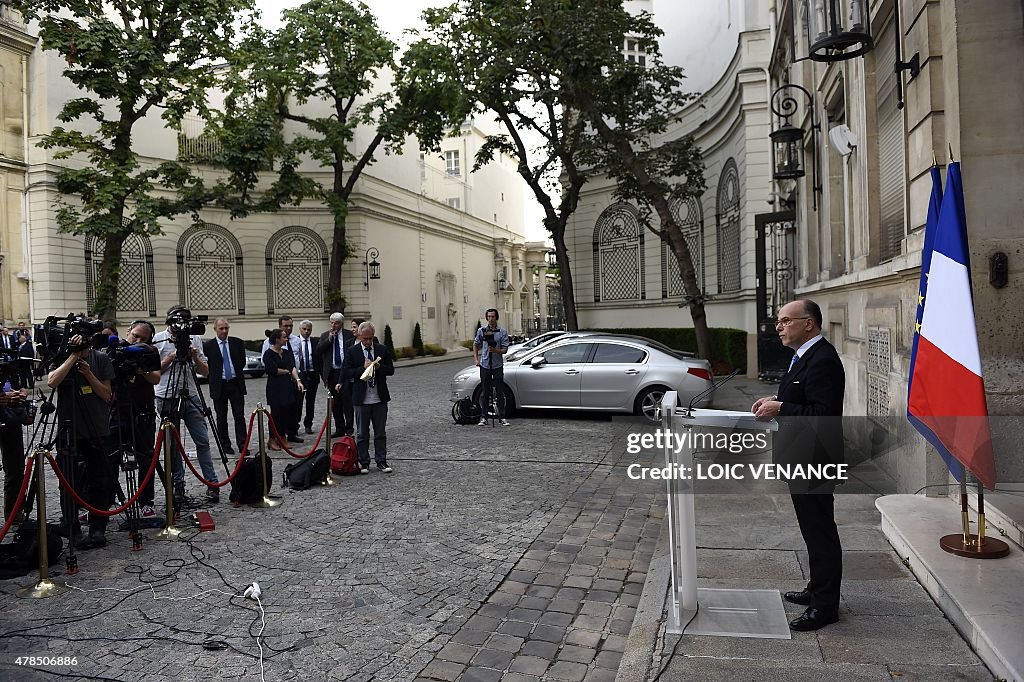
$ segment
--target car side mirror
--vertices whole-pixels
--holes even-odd
[[[535,369],[539,368],[547,362],[543,355],[538,356],[534,357],[530,360],[530,364],[531,368]]]

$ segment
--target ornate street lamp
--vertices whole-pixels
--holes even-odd
[[[772,111],[778,118],[779,126],[770,133],[773,149],[773,178],[777,180],[799,178],[804,176],[803,159],[805,130],[793,125],[790,120],[798,111],[797,95],[802,93],[806,99],[812,115],[812,148],[814,132],[817,127],[813,121],[813,98],[810,92],[796,84],[782,84],[772,95],[770,106]]]
[[[494,279],[496,287],[495,296],[506,290],[508,286],[508,283],[506,279],[504,269],[500,269],[496,272],[495,281]]]
[[[808,56],[812,61],[827,62],[843,61],[864,55],[874,47],[870,29],[869,9],[867,0],[804,0],[803,4],[807,31]]]
[[[369,247],[366,252],[363,263],[365,270],[364,286],[368,289],[370,280],[380,280],[380,263],[376,260],[379,256],[379,251],[374,247]]]

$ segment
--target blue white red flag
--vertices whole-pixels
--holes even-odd
[[[923,284],[919,305],[919,329],[912,348],[910,383],[908,393],[908,418],[915,427],[942,454],[954,476],[961,481],[963,473],[957,462],[968,469],[989,489],[995,488],[995,469],[973,303],[965,212],[959,164],[953,161],[947,168],[947,183],[935,223],[931,222],[933,208],[930,204],[922,261]],[[934,225],[934,229],[929,250],[928,228]],[[938,182],[937,170],[933,170],[933,184]],[[933,185],[932,201],[936,201],[937,193]]]

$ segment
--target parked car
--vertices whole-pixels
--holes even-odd
[[[243,373],[248,378],[261,378],[265,373],[265,368],[263,362],[262,355],[255,351],[246,350],[246,364]]]
[[[266,373],[261,354],[255,351],[246,350],[246,363],[243,372],[246,378],[257,379],[262,377]],[[198,376],[199,383],[205,383],[209,380],[205,377]]]
[[[567,333],[566,331],[556,331],[545,332],[529,339],[522,343],[514,344],[510,345],[506,354],[506,359],[512,359],[513,355],[520,353],[520,351],[529,350],[537,347]]]
[[[504,367],[506,405],[512,408],[547,408],[625,412],[644,416],[654,422],[660,421],[658,408],[667,390],[677,390],[681,404],[685,405],[700,393],[710,388],[713,378],[709,362],[669,348],[653,340],[637,336],[583,332],[564,334],[512,358],[507,357]],[[456,373],[451,385],[450,400],[454,402],[466,397],[479,401],[480,389],[479,367],[469,366]],[[709,395],[695,405],[707,408],[713,399]]]

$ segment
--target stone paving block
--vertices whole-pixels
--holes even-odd
[[[532,623],[536,623],[542,615],[541,611],[533,609],[515,608],[508,613],[508,618],[512,620],[523,621]]]
[[[522,646],[524,642],[524,638],[508,634],[496,633],[489,638],[485,644],[485,647],[495,649],[512,653],[516,653]]]
[[[472,666],[498,669],[503,670],[508,667],[513,658],[512,654],[508,652],[495,649],[483,648],[473,657],[471,664]]]
[[[463,663],[468,663],[477,652],[478,648],[456,643],[449,643],[437,653],[437,658],[442,660]]]
[[[551,660],[555,658],[558,648],[558,644],[550,642],[538,640],[528,640],[520,652],[520,656],[528,656]]]
[[[577,601],[573,600],[555,599],[549,604],[548,609],[550,611],[573,614],[579,610],[581,604]]]
[[[499,633],[512,635],[525,638],[530,633],[534,626],[533,624],[526,622],[509,620],[502,622],[498,629]],[[542,621],[547,614],[545,614],[542,618]]]
[[[533,676],[518,673],[510,673],[512,672],[504,674],[501,678],[502,682],[537,682],[540,678]]]
[[[560,643],[564,637],[566,632],[565,628],[547,625],[537,625],[534,629],[530,636],[531,640],[537,640],[554,643]]]
[[[520,655],[514,659],[509,669],[511,671],[530,675],[539,676],[543,675],[551,663],[549,659],[530,656],[524,656]]]
[[[517,606],[519,608],[543,611],[548,607],[550,600],[545,598],[525,596],[526,597],[521,598]]]
[[[592,665],[589,670],[585,678],[585,682],[615,682],[617,671],[598,667]]]
[[[603,651],[598,654],[594,662],[596,666],[613,670],[618,670],[622,656],[622,652]]]
[[[448,661],[436,660],[428,664],[421,673],[421,677],[437,680],[441,680],[453,682],[458,679],[465,669],[465,665]]]
[[[572,622],[573,618],[572,614],[553,611],[548,611],[542,615],[539,621],[541,624],[562,627],[566,627]]]
[[[464,673],[460,682],[496,682],[502,678],[502,671],[487,668],[475,667],[470,667]]]
[[[547,672],[548,679],[561,680],[571,682],[582,682],[585,678],[588,671],[587,666],[579,663],[564,661],[558,661]]]
[[[567,644],[561,648],[557,656],[559,660],[564,660],[587,664],[594,660],[597,653],[595,649],[582,646],[570,645]]]

